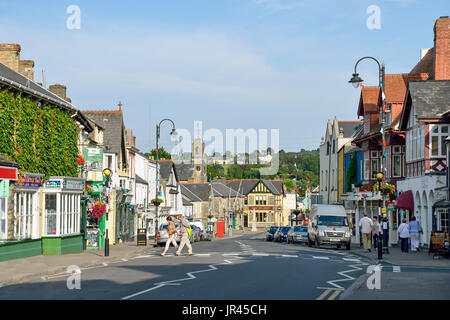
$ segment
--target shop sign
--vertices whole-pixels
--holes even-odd
[[[395,211],[394,203],[392,202],[388,202],[387,205],[387,209],[390,211]]]
[[[273,210],[273,206],[251,206],[250,205],[249,210]]]
[[[0,167],[0,179],[5,179],[16,180],[17,178],[17,169],[15,168]]]
[[[45,188],[61,188],[61,181],[59,180],[47,180],[45,184]]]
[[[84,180],[80,179],[82,180],[76,179],[78,180],[72,179],[65,179],[64,182],[63,188],[65,189],[78,190],[82,191],[84,188]]]
[[[24,174],[19,176],[18,180],[19,181],[14,184],[17,186],[36,187],[41,187],[42,185],[42,179],[44,176],[44,174],[36,174],[26,173]]]
[[[84,151],[84,158],[87,164],[87,167],[89,171],[93,171],[100,172],[103,170],[103,148],[85,148]]]
[[[9,180],[2,180],[4,179],[0,180],[0,198],[8,198],[9,196]]]
[[[147,229],[143,228],[137,230],[137,246],[146,246],[147,244]]]

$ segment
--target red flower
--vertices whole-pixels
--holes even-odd
[[[79,155],[77,159],[77,164],[80,166],[84,164],[85,162],[85,161],[81,155]]]

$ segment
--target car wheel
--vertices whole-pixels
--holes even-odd
[[[312,247],[313,243],[310,239],[308,235],[308,247]]]
[[[340,249],[341,248],[341,244],[337,244],[337,249]]]

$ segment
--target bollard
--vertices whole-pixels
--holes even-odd
[[[377,237],[377,242],[378,256],[378,260],[382,260],[382,256],[383,250],[382,245],[382,241],[380,236]]]

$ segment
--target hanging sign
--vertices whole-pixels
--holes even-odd
[[[1,180],[0,181],[0,198],[8,198],[9,196],[9,181],[11,180],[3,179]]]

